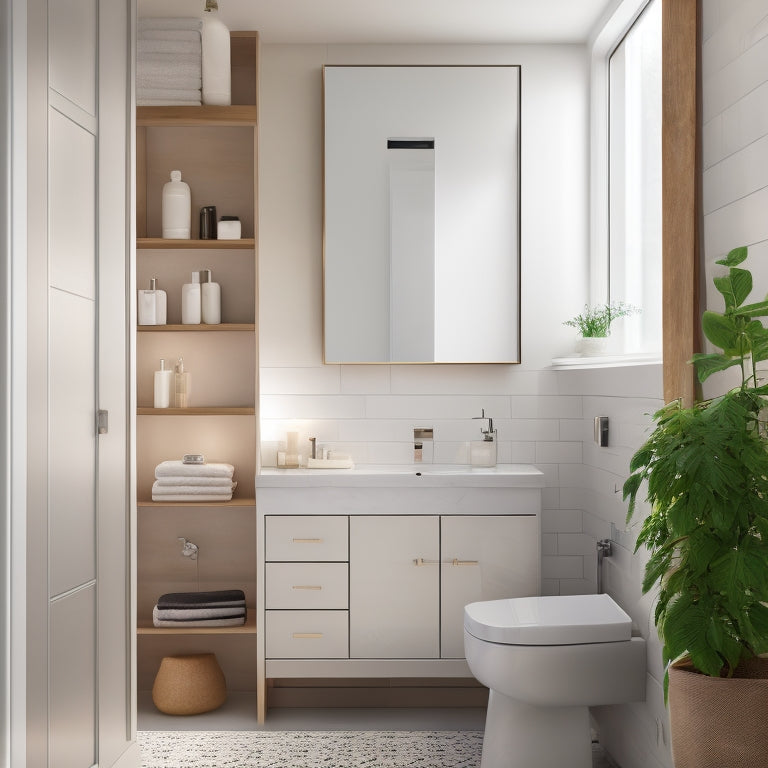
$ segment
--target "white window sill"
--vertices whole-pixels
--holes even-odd
[[[585,369],[656,364],[661,364],[662,360],[661,355],[657,353],[637,353],[633,354],[596,356],[579,356],[555,358],[552,361],[552,368],[556,370],[564,370]]]

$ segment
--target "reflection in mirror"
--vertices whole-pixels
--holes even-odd
[[[447,362],[519,362],[519,66],[377,67],[326,66],[325,83],[324,357],[326,362],[370,363]]]

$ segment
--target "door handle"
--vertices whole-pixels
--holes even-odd
[[[415,558],[413,562],[416,567],[421,567],[427,565],[437,565],[441,561],[437,560],[427,559],[419,557],[420,558]]]
[[[297,590],[321,590],[323,586],[317,585],[292,585],[292,589]]]
[[[445,561],[452,566],[468,566],[479,565],[479,560],[460,560],[454,557],[451,561]]]
[[[296,632],[292,634],[292,639],[322,639],[324,633],[310,632]]]

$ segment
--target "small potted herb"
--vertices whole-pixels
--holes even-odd
[[[603,354],[607,345],[607,337],[609,336],[611,323],[619,318],[629,316],[639,311],[635,306],[621,302],[613,302],[594,306],[585,305],[584,312],[571,319],[564,322],[565,325],[576,328],[580,336],[580,353],[586,356]]]

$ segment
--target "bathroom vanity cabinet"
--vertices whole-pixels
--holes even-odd
[[[136,338],[136,434],[138,690],[150,690],[162,656],[177,653],[215,651],[231,690],[255,691],[257,681],[255,658],[256,617],[255,502],[254,476],[258,469],[257,241],[258,33],[232,31],[232,106],[169,107],[136,107],[136,288],[147,289],[152,277],[167,294],[167,325],[138,326]],[[153,502],[151,490],[156,465],[166,459],[180,459],[186,453],[202,453],[207,460],[234,464],[237,485],[231,501],[223,503]],[[152,626],[152,608],[162,593],[243,588],[250,613],[245,627],[163,629]],[[221,325],[182,325],[181,320],[181,291],[193,272],[211,268],[213,280],[221,285]],[[180,170],[192,193],[191,240],[161,239],[161,191],[172,170]],[[180,356],[191,376],[190,408],[154,408],[154,375],[162,358],[171,369]],[[206,205],[216,205],[217,215],[237,215],[242,224],[242,240],[199,240],[199,211]],[[180,536],[199,546],[197,560],[182,556]]]
[[[368,473],[364,468],[348,471],[266,470],[256,478],[258,569],[265,579],[258,595],[258,621],[264,631],[259,640],[259,717],[266,716],[265,685],[270,678],[399,677],[471,677],[463,653],[463,608],[468,602],[540,594],[540,490],[544,478],[536,468],[512,465],[487,472],[458,471],[443,475],[406,469]]]

